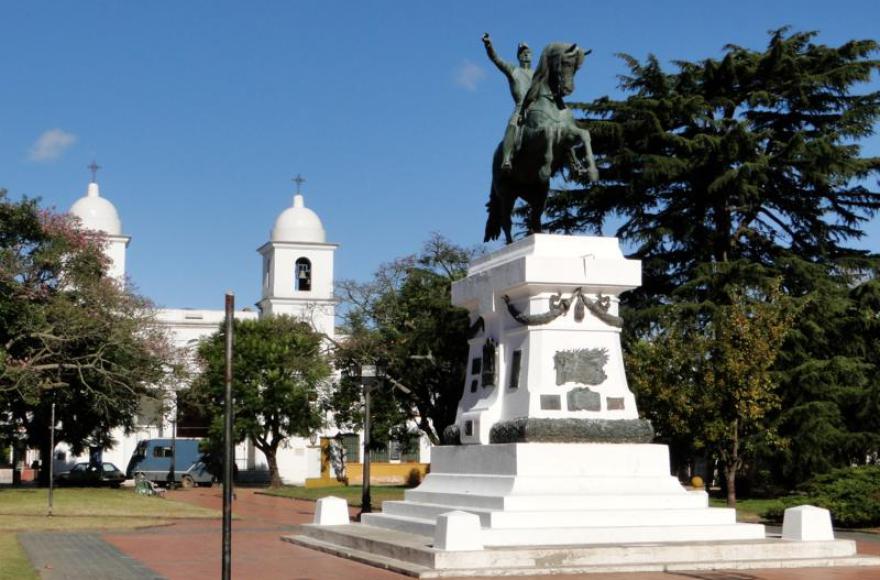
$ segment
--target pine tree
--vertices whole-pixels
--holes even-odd
[[[721,59],[676,62],[674,72],[665,71],[654,55],[643,62],[622,54],[630,73],[620,79],[627,97],[574,105],[584,113],[580,122],[591,131],[602,177],[598,183],[556,192],[548,202],[549,230],[561,232],[600,232],[608,217],[623,218],[617,233],[643,263],[643,287],[623,296],[628,349],[639,339],[653,336],[667,308],[702,309],[711,304],[725,306],[731,285],[761,283],[781,276],[783,292],[799,302],[803,309],[776,362],[782,403],[779,413],[765,418],[792,442],[782,456],[770,451],[780,476],[792,482],[851,460],[864,461],[867,453],[877,453],[878,443],[864,409],[877,401],[876,343],[864,338],[864,313],[869,310],[874,285],[855,286],[865,273],[878,270],[878,256],[851,247],[880,206],[880,193],[872,188],[880,171],[880,158],[863,155],[858,142],[874,132],[880,109],[880,93],[860,90],[878,68],[876,41],[856,40],[834,47],[814,43],[816,32],[773,31],[763,52],[728,44]]]

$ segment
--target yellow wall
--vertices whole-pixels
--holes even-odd
[[[408,482],[411,474],[414,470],[417,474],[420,482],[427,472],[429,464],[421,463],[395,463],[371,462],[370,466],[371,470],[370,479],[371,484],[403,484]],[[363,477],[363,465],[360,463],[348,463],[346,466],[346,471],[350,484],[358,484],[362,483]]]
[[[370,484],[414,484],[413,478],[417,477],[419,482],[423,479],[429,468],[429,464],[412,462],[400,463],[373,462],[370,466],[371,470]],[[349,479],[349,485],[361,485],[363,478],[363,465],[359,463],[346,463],[346,473]],[[340,484],[334,477],[323,476],[325,477],[306,479],[305,487],[324,487]]]

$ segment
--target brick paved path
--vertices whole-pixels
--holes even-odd
[[[233,522],[232,572],[235,579],[275,580],[401,580],[404,576],[281,542],[280,537],[293,531],[295,525],[312,522],[315,502],[298,501],[256,494],[252,489],[239,489],[232,510],[237,519]],[[125,553],[141,561],[160,574],[172,580],[183,579],[191,580],[219,578],[221,569],[221,521],[188,520],[170,526],[141,530],[104,534],[104,539]],[[222,505],[220,488],[168,492],[167,499],[187,502],[219,510]]]
[[[239,580],[403,580],[405,576],[282,542],[280,536],[291,532],[295,525],[311,522],[315,503],[260,495],[249,489],[240,489],[232,511],[238,519],[233,523],[233,577]],[[184,520],[169,526],[101,534],[100,539],[116,548],[121,558],[127,556],[141,562],[145,573],[154,573],[172,580],[212,580],[220,577],[221,524],[219,520]],[[544,577],[558,580],[880,580],[880,568],[827,568],[725,572],[614,574],[577,575]],[[222,501],[219,488],[169,492],[168,499],[219,509]],[[856,536],[860,553],[880,555],[880,543],[875,538]],[[92,580],[103,577],[90,573],[77,577]],[[79,556],[71,552],[63,561],[69,562]],[[157,576],[119,576],[112,578],[149,578]],[[64,535],[89,536],[98,541],[94,533]],[[87,558],[94,548],[87,548],[84,553]],[[51,580],[65,576],[43,576]],[[31,555],[32,561],[37,565],[40,560]],[[28,534],[22,534],[23,544]]]
[[[85,579],[94,580],[161,580],[161,577],[138,561],[124,554],[94,533],[60,533],[45,532],[19,534],[19,540],[32,563],[41,573],[42,578],[49,580]]]
[[[295,525],[312,522],[314,502],[298,501],[256,494],[254,490],[239,489],[233,512],[240,518],[233,526],[233,576],[240,579],[337,580],[404,580],[404,576],[281,542],[278,537]],[[151,532],[136,532],[104,536],[107,540],[128,554],[139,559],[170,579],[199,578],[211,579],[219,577],[220,522],[197,522],[156,529]],[[800,569],[735,572],[600,574],[542,577],[557,580],[880,580],[880,568],[829,568],[825,569]],[[168,498],[217,509],[221,506],[220,490],[216,488],[171,493]],[[859,552],[880,555],[880,542],[859,541]]]

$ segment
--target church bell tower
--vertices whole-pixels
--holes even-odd
[[[263,261],[261,291],[261,300],[257,303],[262,316],[289,315],[306,320],[318,331],[333,339],[335,333],[335,300],[333,288],[334,255],[338,245],[326,242],[326,235],[321,220],[315,212],[305,206],[304,198],[299,192],[299,186],[304,180],[298,177],[295,181],[298,187],[292,206],[284,210],[276,220],[268,242],[258,249]]]
[[[69,213],[79,219],[83,228],[100,237],[103,243],[105,253],[109,259],[108,274],[120,284],[125,284],[126,249],[131,240],[130,236],[123,234],[121,221],[118,213],[112,202],[101,196],[97,180],[97,172],[100,167],[94,161],[88,167],[92,173],[92,177],[87,189],[86,195],[80,198],[71,206]]]

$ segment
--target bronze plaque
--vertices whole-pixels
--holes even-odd
[[[554,367],[556,371],[556,384],[560,385],[570,382],[591,385],[599,385],[608,378],[603,368],[609,360],[607,348],[595,349],[575,349],[559,351],[554,355]]]
[[[593,411],[601,411],[601,395],[593,391],[586,387],[582,388],[575,388],[568,392],[567,397],[567,405],[569,411],[576,411],[580,410]]]
[[[606,397],[606,410],[623,410],[625,407],[625,399],[621,397]]]
[[[540,395],[540,405],[542,410],[561,410],[561,396],[557,395]]]

